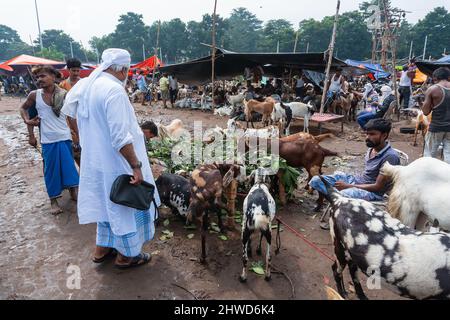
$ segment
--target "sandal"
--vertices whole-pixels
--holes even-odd
[[[107,259],[116,257],[117,255],[117,251],[115,249],[111,249],[107,254],[100,258],[96,258],[94,257],[92,261],[97,264],[100,264],[106,261]]]
[[[124,270],[128,269],[142,266],[147,264],[152,260],[152,256],[150,254],[146,253],[142,253],[138,256],[133,258],[132,259],[130,263],[125,265],[121,265],[115,264],[115,266],[119,269]]]

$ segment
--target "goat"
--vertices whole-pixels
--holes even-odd
[[[303,118],[304,120],[304,132],[305,132],[309,133],[309,121],[316,111],[314,107],[310,101],[308,104],[306,104],[299,102],[293,102],[285,105],[290,108],[292,112],[292,118]],[[290,123],[287,129],[287,135],[290,135]]]
[[[230,117],[234,111],[234,107],[232,106],[224,106],[226,107],[219,108],[215,110],[214,109],[214,114],[219,116],[222,117],[226,116]]]
[[[292,115],[292,111],[290,107],[281,103],[277,103],[273,112],[271,117],[272,121],[275,125],[277,122],[280,126],[279,125],[280,132],[284,132],[285,134],[289,135],[290,125],[292,121],[293,117]]]
[[[206,263],[206,236],[209,225],[209,211],[216,211],[218,219],[218,226],[222,232],[224,228],[221,215],[221,209],[229,211],[227,207],[222,201],[223,189],[228,187],[234,179],[237,179],[241,173],[241,167],[234,165],[222,165],[212,164],[210,165],[203,165],[194,170],[190,178],[191,194],[191,201],[188,209],[187,222],[191,224],[194,216],[201,219],[202,223],[201,245],[202,247],[201,263]]]
[[[417,221],[421,213],[427,216],[429,220],[434,221],[436,218],[440,223],[441,228],[445,230],[450,230],[450,214],[449,210],[450,206],[450,165],[442,161],[432,158],[421,158],[412,163],[408,167],[394,166],[386,163],[381,170],[381,174],[393,180],[393,188],[389,197],[389,211],[393,217],[400,220],[406,225],[411,228],[416,227]]]
[[[417,118],[415,133],[414,138],[414,146],[417,146],[418,135],[420,130],[422,131],[422,136],[424,140],[427,133],[432,120],[432,113],[427,116],[425,116],[421,110],[419,110]]]
[[[301,167],[305,168],[308,173],[308,182],[315,176],[321,174],[324,161],[326,157],[338,156],[338,154],[320,146],[319,142],[326,138],[332,137],[332,135],[323,135],[316,137],[309,134],[302,133],[280,139],[279,150],[281,158],[285,159],[288,165],[295,168],[299,168]],[[305,187],[309,189],[308,183]]]
[[[245,113],[247,125],[247,128],[250,121],[252,123],[252,127],[254,128],[254,124],[252,120],[252,113],[255,112],[263,115],[263,117],[262,121],[264,126],[266,126],[270,124],[271,120],[271,116],[275,107],[275,101],[271,98],[267,98],[265,102],[259,102],[255,100],[251,100],[247,102],[245,102]]]
[[[191,193],[191,189],[189,180],[183,177],[178,175],[168,174],[162,174],[156,181],[156,186],[160,196],[162,203],[167,207],[171,209],[172,213],[186,219],[190,203]]]
[[[242,236],[243,250],[243,270],[239,280],[243,283],[247,281],[247,270],[248,258],[252,256],[251,240],[251,236],[255,231],[259,231],[261,234],[259,245],[257,251],[258,256],[262,254],[262,240],[264,236],[267,242],[266,259],[266,264],[265,277],[266,281],[270,281],[271,277],[271,254],[272,232],[271,226],[276,214],[276,203],[269,191],[269,187],[262,182],[259,174],[260,170],[257,170],[255,181],[255,184],[244,201],[243,208]]]
[[[235,107],[238,105],[242,105],[243,104],[245,99],[245,95],[243,93],[236,95],[232,96],[228,94],[226,94],[226,99],[231,106]]]
[[[159,137],[162,139],[180,140],[187,132],[182,121],[177,119],[172,121],[170,125],[166,126],[159,124],[158,127]]]
[[[343,272],[348,264],[349,269],[356,293],[359,299],[367,299],[358,277],[358,269],[368,276],[378,276],[390,285],[394,287],[399,295],[415,299],[450,299],[450,235],[443,233],[427,233],[417,232],[407,227],[384,211],[367,201],[345,198],[322,178],[327,188],[327,197],[331,204],[333,212],[330,219],[330,231],[335,253],[337,259],[332,268],[338,291],[342,297],[348,298],[343,279]]]
[[[343,96],[340,96],[336,98],[333,102],[331,106],[331,110],[333,110],[333,114],[337,112],[337,107],[341,108],[346,121],[351,121],[352,108],[354,104],[353,102],[354,98],[354,94],[352,93],[348,93]]]

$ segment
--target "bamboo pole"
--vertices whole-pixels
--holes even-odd
[[[154,85],[155,79],[155,75],[156,67],[155,65],[153,70],[152,77],[152,82],[151,87],[153,98],[153,100],[157,101],[157,96],[156,86]],[[160,35],[160,31],[161,21],[158,21],[157,36],[156,42],[156,46],[154,50],[154,54],[156,60],[158,56],[159,39]]]
[[[216,106],[215,103],[214,97],[215,87],[215,69],[216,49],[216,18],[217,4],[217,0],[215,0],[213,16],[212,35],[212,78],[211,76],[212,84],[212,108],[214,111]]]
[[[341,1],[339,0],[337,2],[337,6],[335,18],[334,22],[332,38],[328,52],[329,57],[328,58],[328,64],[327,64],[325,80],[324,85],[324,91],[322,97],[320,112],[320,114],[324,114],[324,107],[326,99],[327,94],[327,90],[330,79],[330,74],[333,57],[334,50],[336,38],[337,28],[339,17],[340,5]]]

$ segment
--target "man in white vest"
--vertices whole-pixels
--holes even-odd
[[[143,244],[153,239],[155,232],[154,224],[156,209],[153,203],[148,211],[140,211],[110,202],[111,186],[117,177],[124,174],[134,176],[129,183],[138,185],[145,181],[155,184],[147,156],[143,133],[139,126],[132,106],[125,91],[131,59],[127,51],[120,49],[107,49],[102,56],[102,63],[89,77],[78,82],[68,95],[62,112],[72,118],[76,118],[78,127],[72,129],[79,132],[81,147],[84,153],[81,161],[78,212],[80,224],[97,223],[97,246],[92,260],[96,263],[102,263],[111,257],[117,256],[115,263],[116,267],[124,269],[140,266],[148,263],[151,259],[151,255],[142,251]],[[155,198],[156,206],[160,205],[159,195],[156,190]]]

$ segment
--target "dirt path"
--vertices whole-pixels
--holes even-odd
[[[199,232],[186,230],[180,220],[164,212],[163,219],[170,219],[169,227],[158,226],[156,239],[144,247],[146,251],[155,253],[151,264],[135,271],[125,272],[114,269],[112,262],[101,266],[94,265],[90,260],[95,241],[95,225],[79,226],[75,206],[66,193],[62,204],[66,212],[56,218],[49,214],[50,205],[46,195],[42,171],[42,162],[39,152],[28,146],[25,126],[18,115],[19,99],[4,97],[0,104],[0,256],[0,299],[192,299],[191,295],[173,284],[177,284],[192,292],[199,299],[238,299],[242,300],[291,299],[291,285],[282,275],[275,274],[271,283],[264,282],[264,278],[250,273],[248,284],[240,284],[238,278],[241,268],[241,247],[238,233],[228,241],[221,241],[215,233],[208,237],[208,265],[202,266],[196,260],[200,254]],[[330,262],[311,249],[301,240],[285,230],[282,234],[282,252],[272,259],[277,268],[287,273],[293,282],[296,294],[295,299],[325,299],[324,284],[327,280],[334,287]],[[319,229],[317,216],[312,213],[315,198],[300,191],[298,195],[298,200],[278,212],[283,219],[331,255],[332,251],[329,233]],[[337,169],[348,171],[361,170],[365,148],[362,136],[354,126],[343,135],[338,134],[338,138],[322,144],[342,153],[345,160],[328,159],[325,171],[332,172]],[[139,106],[137,112],[140,119],[152,119],[166,123],[175,118],[180,118],[190,127],[194,120],[200,120],[209,126],[225,126],[226,119],[216,117],[209,113],[195,111],[166,110],[143,108]],[[394,146],[408,153],[413,160],[420,155],[420,148],[413,148],[404,136],[394,134],[392,138]],[[71,274],[72,266],[77,266],[81,272],[81,288],[72,290],[66,286]],[[396,296],[384,290],[367,292],[371,299],[396,299]],[[166,229],[174,232],[174,238],[166,242],[159,240],[161,232]],[[196,233],[193,240],[186,238],[189,233]],[[331,124],[330,129],[334,132],[339,127]],[[263,260],[255,254],[254,261]]]

